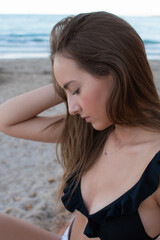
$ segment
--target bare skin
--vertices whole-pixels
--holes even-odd
[[[61,123],[56,129],[55,127],[54,134],[50,134],[50,128],[46,128],[47,126],[61,118],[60,116],[47,117],[41,117],[37,115],[50,107],[62,102],[59,96],[56,95],[53,88],[53,84],[48,85],[22,95],[16,97],[1,105],[0,108],[0,114],[3,118],[1,116],[0,125],[0,131],[8,135],[20,138],[27,139],[35,141],[48,142],[58,142],[61,131],[63,127]],[[30,239],[37,240],[59,240],[62,238],[55,234],[42,229],[35,226],[19,219],[0,213],[0,235],[3,240],[26,240]]]
[[[111,203],[122,195],[132,187],[140,178],[145,169],[150,161],[159,150],[160,139],[159,134],[141,129],[138,128],[133,131],[139,130],[140,134],[139,138],[131,144],[121,150],[115,155],[114,154],[107,159],[105,155],[101,156],[90,170],[82,177],[81,184],[81,191],[84,202],[89,214],[93,214]],[[146,232],[152,238],[158,235],[160,231],[160,184],[158,189],[150,196],[141,203],[138,211],[142,222]],[[71,240],[75,239],[75,237],[80,225],[83,233],[87,220],[80,212],[77,212],[77,221],[74,221],[72,228],[71,236]],[[76,239],[81,240],[89,239],[80,233]],[[142,154],[139,153],[139,146],[141,148]],[[125,163],[125,171],[122,169]],[[124,160],[124,153],[126,157]],[[134,129],[130,129],[130,133],[131,131]],[[105,192],[104,189],[108,189]],[[143,140],[143,142],[139,142]]]
[[[45,128],[56,121],[62,117],[60,116],[55,116],[51,117],[45,116],[39,116],[40,113],[62,102],[61,98],[54,92],[53,84],[48,85],[40,88],[18,96],[8,101],[0,106],[0,112],[1,116],[0,125],[0,131],[8,135],[20,138],[36,141],[55,143],[58,141],[60,135],[61,127],[63,126],[60,126],[54,130],[54,134],[51,134],[50,128]]]
[[[159,151],[160,139],[160,133],[140,128],[123,128],[117,125],[115,129],[104,146],[108,153],[120,148],[120,151],[106,158],[103,154],[82,178],[81,190],[84,202],[90,214],[96,212],[116,199],[128,190],[137,182],[155,153]],[[0,115],[2,116],[0,120],[0,130],[6,134],[13,136],[36,141],[49,142],[55,142],[59,141],[59,137],[63,128],[63,123],[57,126],[54,131],[50,135],[50,128],[45,128],[50,124],[60,118],[59,116],[47,117],[39,117],[38,114],[63,101],[55,94],[52,84],[17,97],[0,106]],[[49,239],[57,240],[61,238],[24,222],[2,214],[0,214],[0,233],[4,240],[12,240],[11,236],[16,236],[16,240],[26,239],[21,234],[27,235],[26,240],[31,239],[44,240],[42,239],[51,240]],[[160,188],[159,186],[155,193],[141,203],[139,209],[139,213],[146,231],[149,236],[154,237],[160,232]],[[88,239],[83,233],[87,220],[81,213],[77,212],[76,214],[76,218],[73,224],[70,239],[73,240],[84,240]],[[73,109],[78,105],[78,111],[82,111],[83,107],[79,98],[70,97],[69,107],[71,114],[81,114]],[[133,141],[126,145],[129,138],[137,134]],[[103,177],[99,178],[95,177],[96,181],[93,185],[93,174]],[[102,123],[94,121],[95,126],[101,127],[100,123]],[[107,194],[108,198],[106,199],[106,192],[104,192],[104,186],[107,186]],[[110,185],[108,181],[112,179],[112,185]],[[106,176],[106,173],[105,169],[109,169]],[[10,231],[7,230],[10,225]],[[125,172],[121,170],[125,168]],[[87,192],[89,188],[91,192]],[[137,169],[137,165],[140,167]]]
[[[106,206],[115,200],[132,187],[140,178],[145,169],[157,151],[159,151],[160,141],[160,132],[156,132],[152,130],[132,127],[123,127],[116,125],[114,130],[107,141],[104,148],[109,153],[116,152],[112,155],[106,157],[103,153],[96,162],[81,179],[81,190],[84,203],[89,214],[92,214]],[[112,75],[108,75],[104,78],[98,79],[79,67],[74,60],[66,58],[60,54],[55,56],[54,63],[54,71],[57,82],[61,87],[65,89],[67,96],[70,115],[78,114],[82,117],[87,117],[86,121],[91,123],[94,128],[98,130],[102,130],[112,124],[105,114],[106,103],[114,84],[114,80]],[[160,206],[159,201],[156,196],[159,194],[159,187],[155,194],[140,204],[139,211],[145,229],[148,235],[154,237],[160,233]],[[71,240],[76,238],[77,240],[88,239],[83,235],[83,231],[76,237],[76,233],[78,230],[79,224],[76,225],[76,220],[72,227]],[[86,225],[85,219],[82,228],[84,231],[84,225]]]
[[[7,215],[5,214],[0,213],[0,238],[4,240],[27,240],[31,239],[36,240],[60,240],[61,238],[61,237],[55,234],[42,229],[24,221]]]

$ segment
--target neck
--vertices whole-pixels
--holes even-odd
[[[112,140],[116,141],[118,143],[124,143],[130,139],[131,138],[138,134],[138,132],[142,130],[143,129],[141,129],[138,127],[131,127],[125,126],[115,125],[115,128],[111,135],[112,135]]]
[[[132,144],[135,144],[135,140],[136,142],[137,140],[136,136],[137,137],[141,131],[141,130],[143,131],[144,130],[138,127],[129,127],[117,125],[115,125],[115,129],[112,131],[107,140],[105,148],[105,155],[106,153],[108,154],[116,151],[116,152],[123,148],[128,146]]]
[[[104,147],[104,155],[108,155],[109,156],[114,154],[127,148],[127,149],[134,146],[135,147],[136,145],[140,146],[140,144],[146,143],[151,141],[151,139],[153,136],[153,130],[139,127],[131,127],[125,126],[115,125],[115,129],[110,133],[109,137],[108,137]],[[154,134],[154,139],[155,137],[155,132]]]

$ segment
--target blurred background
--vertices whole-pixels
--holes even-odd
[[[127,20],[138,32],[144,42],[148,58],[153,60],[160,59],[160,10],[158,0],[147,1],[143,0],[128,1],[126,0],[116,1],[118,0],[106,1],[102,0],[96,1],[87,1],[83,0],[74,2],[73,0],[65,1],[46,0],[42,2],[35,0],[22,1],[18,0],[10,1],[11,0],[6,0],[1,3],[0,14],[0,59],[9,58],[37,58],[41,57],[45,58],[49,56],[49,33],[56,22],[66,16],[77,14],[82,12],[101,11],[107,11],[115,14]]]
[[[147,54],[153,73],[158,92],[160,95],[160,15],[159,0],[146,1],[142,0],[109,0],[88,1],[86,0],[75,1],[71,0],[52,1],[48,0],[43,1],[35,0],[29,0],[25,1],[21,0],[6,0],[1,1],[0,12],[0,104],[17,95],[42,86],[52,82],[51,68],[52,68],[49,58],[50,53],[49,42],[49,34],[55,24],[65,16],[77,14],[82,12],[101,11],[107,11],[115,14],[127,20],[137,31],[144,42]],[[62,170],[56,156],[55,149],[55,144],[51,144],[31,141],[10,137],[0,132],[0,211],[24,219],[50,231],[54,231],[61,234],[64,232],[71,216],[61,204],[59,208],[56,207],[58,188],[61,178]],[[46,115],[60,114],[64,110],[63,106],[58,106],[47,110]]]

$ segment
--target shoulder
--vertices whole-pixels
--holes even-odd
[[[149,152],[153,155],[158,152],[160,151],[160,130],[158,131],[159,130],[156,130],[152,131],[147,131],[149,132],[145,135],[145,139],[144,142],[145,142],[144,146],[146,146]]]
[[[157,152],[160,152],[160,131],[156,131],[158,132],[155,134],[153,139],[154,139],[153,143],[154,141],[154,145],[155,147]],[[158,204],[159,210],[160,212],[160,171],[159,173],[159,184],[157,189],[155,193],[154,194],[154,198],[156,202],[157,206]],[[160,158],[158,162],[159,164],[159,169],[160,167]]]
[[[156,202],[159,207],[160,210],[160,175],[159,177],[159,184],[157,189],[155,193],[154,194],[154,198]]]
[[[159,130],[154,131],[150,130],[146,136],[146,144],[143,145],[146,147],[146,152],[149,157],[150,155],[151,162],[156,156],[156,161],[152,162],[154,164],[151,164],[157,167],[153,169],[156,169],[156,175],[154,172],[154,177],[158,178],[158,182],[159,182],[158,186],[156,190],[152,195],[154,199],[157,206],[157,210],[158,208],[160,212],[160,132]],[[155,164],[157,165],[154,165]]]

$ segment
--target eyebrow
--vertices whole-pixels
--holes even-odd
[[[64,84],[63,88],[66,89],[67,89],[69,85],[73,82],[75,82],[75,80],[72,80]]]

